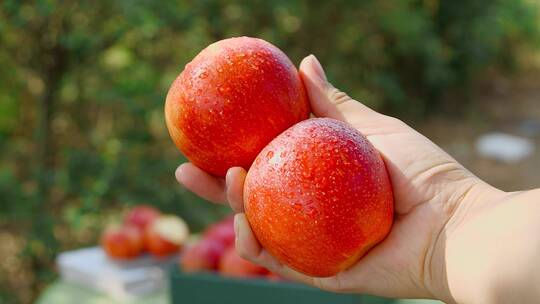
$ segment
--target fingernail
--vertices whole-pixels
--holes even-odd
[[[232,167],[228,169],[225,176],[226,185],[227,187],[230,186],[230,182],[233,178],[235,174],[235,171],[237,171],[239,167]]]
[[[225,180],[225,191],[227,192],[228,188],[229,190],[230,185],[230,181],[231,177],[230,177],[232,173],[231,169],[233,168],[229,168],[226,173]]]
[[[183,176],[182,171],[183,171],[182,166],[179,166],[175,171],[175,177],[178,182],[182,183],[181,178],[182,180],[182,174]]]
[[[313,63],[314,71],[319,78],[325,81],[327,80],[324,70],[321,64],[315,55],[311,54],[310,56]]]

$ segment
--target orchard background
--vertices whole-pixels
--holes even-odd
[[[540,185],[540,157],[538,153],[523,163],[510,166],[485,160],[474,154],[472,143],[480,132],[497,129],[514,130],[523,121],[540,121],[540,33],[539,2],[528,0],[479,0],[257,1],[175,1],[123,0],[111,1],[5,0],[0,3],[0,260],[0,303],[29,303],[55,278],[54,257],[61,251],[96,244],[102,226],[131,205],[142,203],[152,204],[164,211],[181,215],[195,231],[228,212],[225,208],[204,202],[179,186],[174,179],[173,170],[184,160],[169,138],[163,118],[164,97],[170,84],[186,63],[208,44],[227,37],[246,35],[266,39],[284,50],[297,65],[305,55],[315,54],[327,69],[329,79],[345,92],[384,113],[397,116],[421,130],[483,178],[508,191]]]

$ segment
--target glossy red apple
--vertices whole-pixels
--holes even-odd
[[[137,257],[142,253],[143,245],[141,232],[136,227],[130,226],[118,226],[114,225],[106,228],[103,233],[101,239],[101,245],[106,254],[112,259],[123,260],[129,260]]]
[[[266,269],[258,265],[252,263],[240,257],[237,253],[234,247],[229,247],[226,251],[221,258],[219,265],[219,271],[224,277],[247,278],[265,275],[269,272]]]
[[[296,68],[285,54],[275,46],[261,39],[246,37],[239,37],[222,40],[212,44],[198,54],[185,68],[170,87],[165,104],[165,117],[169,132],[176,145],[187,158],[198,167],[214,175],[224,176],[228,168],[238,166],[248,169],[260,150],[280,133],[297,122],[308,118],[310,111],[304,88]]]
[[[132,208],[127,214],[124,219],[124,223],[128,225],[132,225],[140,229],[140,230],[144,230],[146,227],[148,225],[158,217],[160,216],[160,212],[156,209],[150,206],[144,205],[139,205]]]
[[[212,239],[223,243],[226,248],[233,245],[235,240],[234,223],[234,216],[229,216],[217,223],[210,226],[203,234],[203,238]]]
[[[343,122],[324,118],[315,118],[298,123],[280,135],[261,151],[247,174],[244,191],[246,216],[257,238],[268,251],[283,263],[305,274],[321,277],[331,276],[351,266],[389,233],[393,220],[393,193],[385,165],[378,152],[364,136]]]
[[[217,240],[211,239],[201,239],[198,243],[184,249],[180,258],[180,263],[182,271],[187,272],[210,271],[217,270],[221,257],[226,249],[223,243]]]
[[[151,255],[158,257],[166,257],[179,251],[189,236],[189,231],[187,225],[183,220],[176,216],[170,215],[165,215],[156,219],[149,225],[145,228],[144,237],[145,247]]]

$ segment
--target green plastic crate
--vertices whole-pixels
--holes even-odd
[[[304,303],[315,304],[377,304],[396,303],[390,299],[367,296],[331,293],[296,283],[288,282],[270,281],[262,279],[236,279],[226,278],[213,273],[183,273],[175,266],[170,275],[170,285],[172,304],[225,304],[229,303],[234,304],[300,304]]]

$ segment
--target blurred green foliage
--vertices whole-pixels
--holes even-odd
[[[152,1],[148,0],[114,1],[4,0],[0,5],[0,201],[0,228],[22,237],[17,257],[22,271],[28,272],[24,279],[13,279],[13,273],[0,277],[0,303],[30,302],[45,284],[54,278],[54,258],[59,251],[94,244],[104,223],[119,215],[127,206],[140,203],[151,203],[166,212],[181,214],[196,230],[225,213],[225,209],[204,202],[177,186],[173,176],[174,168],[183,160],[169,138],[164,125],[163,102],[169,85],[186,63],[208,44],[226,37],[244,35],[261,37],[280,47],[296,62],[309,53],[315,53],[326,68],[332,81],[349,94],[379,109],[402,115],[424,115],[432,111],[463,106],[463,99],[449,100],[441,99],[442,94],[457,88],[465,93],[472,80],[488,67],[513,68],[519,51],[539,41],[537,6],[525,0],[507,0],[295,1]]]

